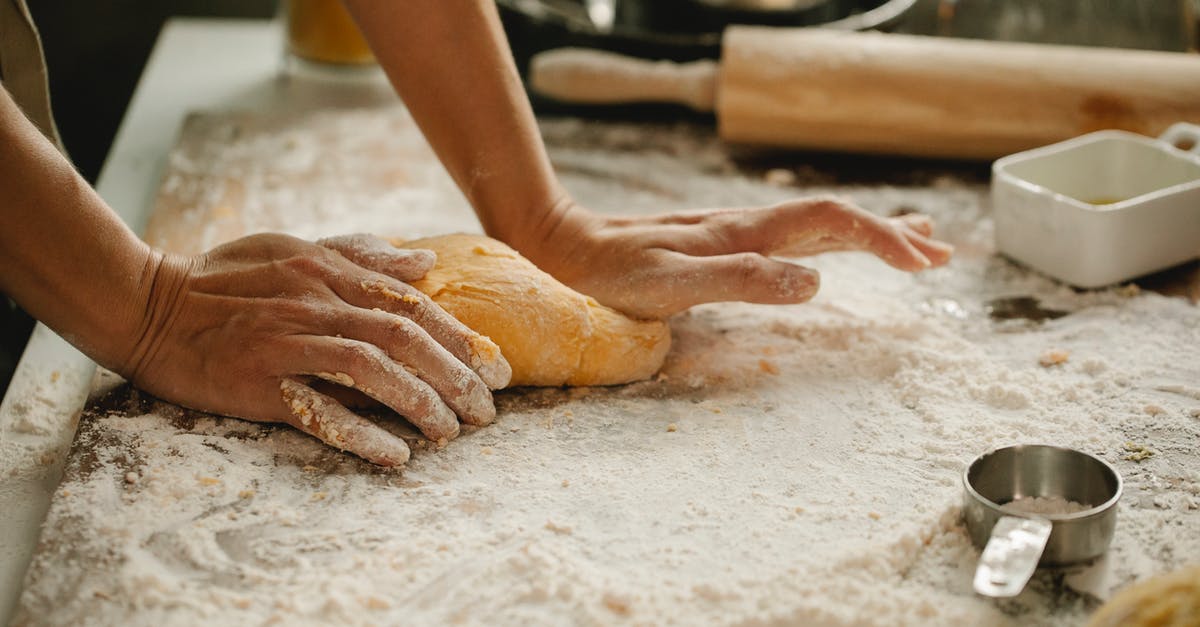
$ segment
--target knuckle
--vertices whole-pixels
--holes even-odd
[[[348,364],[360,369],[378,369],[386,356],[380,348],[372,344],[354,341],[342,342],[341,358]]]
[[[736,275],[743,286],[750,286],[759,282],[764,278],[766,273],[760,260],[754,254],[744,254],[737,257],[734,268]]]

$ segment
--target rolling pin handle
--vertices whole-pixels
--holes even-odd
[[[560,48],[539,53],[531,60],[530,81],[535,92],[565,102],[579,104],[626,104],[638,102],[660,102],[682,104],[704,113],[714,110],[717,73],[717,64],[709,59],[679,64],[669,61],[650,61],[599,50],[579,48]]]

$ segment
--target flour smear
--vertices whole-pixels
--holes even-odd
[[[822,291],[812,303],[796,306],[708,305],[673,318],[674,347],[658,379],[615,388],[515,390],[499,393],[496,424],[467,431],[443,449],[419,447],[403,471],[383,471],[292,430],[186,412],[121,388],[87,412],[30,573],[16,624],[677,625],[1080,625],[1114,586],[1200,560],[1200,311],[1186,301],[1125,288],[1078,293],[994,256],[985,187],[944,180],[930,187],[795,187],[741,172],[714,139],[692,127],[605,125],[558,119],[542,124],[555,165],[580,201],[601,211],[630,213],[708,206],[764,204],[807,193],[845,193],[879,214],[910,206],[930,213],[959,252],[949,267],[911,276],[858,252],[804,260],[822,272]],[[970,583],[977,556],[959,520],[963,464],[990,448],[1024,441],[1077,447],[1113,463],[1127,480],[1112,551],[1098,570],[1065,579],[1092,582],[1083,594],[1066,584],[1062,573],[1039,573],[1021,596],[1000,603],[974,596]],[[395,202],[364,202],[351,219],[331,173],[285,195],[330,200],[289,229],[307,237],[336,234],[344,224],[368,224],[383,235],[417,236],[436,230],[478,230],[449,182],[435,177]],[[213,141],[203,166],[218,174],[227,164],[218,145],[259,160],[250,178],[270,179],[274,143],[290,132],[295,146],[325,127],[354,129],[328,149],[343,154],[397,123],[397,112],[364,111],[308,117],[288,127]],[[1023,295],[1069,315],[1039,323],[989,318],[989,301]],[[237,219],[253,226],[280,207],[269,188],[247,188]],[[1049,365],[1038,363],[1049,350],[1070,356]]]

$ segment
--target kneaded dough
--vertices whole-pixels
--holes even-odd
[[[1200,564],[1138,582],[1120,592],[1098,610],[1089,623],[1089,627],[1193,627],[1200,624]]]
[[[670,329],[664,322],[634,320],[565,286],[503,243],[484,236],[457,234],[396,243],[398,247],[429,249],[437,254],[436,266],[422,279],[411,283],[463,323],[494,341],[513,369],[510,386],[613,385],[649,378],[660,369],[670,346]]]

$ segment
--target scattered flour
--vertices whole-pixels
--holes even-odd
[[[970,458],[1003,444],[1041,442],[1075,447],[1109,460],[1127,481],[1101,596],[1116,585],[1176,567],[1200,555],[1200,421],[1196,421],[1200,311],[1183,300],[1111,290],[1076,293],[993,255],[984,186],[943,183],[933,187],[808,187],[803,192],[844,192],[878,213],[906,205],[931,213],[960,252],[950,267],[910,277],[860,253],[806,259],[823,274],[822,291],[810,305],[771,307],[731,304],[699,307],[672,320],[675,343],[662,375],[651,381],[615,388],[515,390],[499,394],[496,424],[469,430],[443,448],[417,446],[406,469],[388,472],[327,448],[295,430],[194,414],[122,388],[89,409],[45,529],[15,624],[115,624],[814,625],[1080,625],[1099,602],[1065,587],[1055,573],[1039,573],[1021,596],[1000,603],[979,598],[970,590],[977,554],[960,523],[961,471]],[[451,186],[441,179],[340,181],[338,172],[306,172],[311,185],[267,188],[281,170],[309,168],[320,153],[367,154],[389,133],[404,154],[413,133],[401,114],[368,111],[310,117],[257,135],[248,132],[199,144],[213,154],[176,156],[167,181],[202,213],[226,196],[217,183],[224,168],[252,164],[236,215],[255,228],[276,228],[293,199],[305,221],[285,225],[309,238],[358,227],[389,234],[413,224],[417,231],[476,229]],[[555,165],[579,200],[600,210],[625,212],[778,202],[798,192],[742,174],[715,140],[691,127],[597,126],[561,119],[543,124]],[[1028,295],[1071,315],[1039,324],[991,321],[984,312],[990,299]],[[1139,463],[1123,459],[1127,440],[1152,446],[1155,454]],[[1038,357],[1051,349],[1070,352],[1071,360],[1043,369]],[[285,137],[304,152],[269,160]],[[204,185],[179,173],[184,165],[200,169]],[[213,115],[206,132],[227,122]]]

